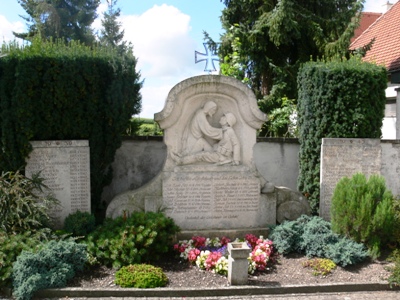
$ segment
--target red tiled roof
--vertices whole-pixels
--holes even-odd
[[[356,39],[372,24],[382,15],[382,13],[368,12],[362,12],[361,16],[360,23],[359,27],[355,30],[353,38],[351,39],[351,43],[352,42]]]
[[[380,17],[370,26],[350,45],[350,49],[356,49],[365,46],[375,37],[375,41],[370,50],[368,51],[363,59],[364,61],[373,62],[385,66],[388,71],[395,71],[400,69],[400,1],[398,1],[385,13]]]

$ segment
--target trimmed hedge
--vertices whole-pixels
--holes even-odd
[[[297,106],[298,112],[299,140],[300,144],[299,165],[298,189],[307,195],[312,209],[314,213],[318,212],[320,191],[320,154],[322,138],[380,138],[386,98],[385,91],[387,84],[387,74],[384,67],[362,62],[355,58],[346,61],[324,62],[308,62],[301,67],[298,74],[298,102]]]
[[[90,148],[92,206],[93,210],[101,206],[100,199],[103,187],[109,183],[112,177],[112,171],[109,167],[113,160],[115,152],[121,145],[121,135],[126,129],[133,114],[139,113],[141,106],[141,96],[139,92],[142,85],[139,81],[140,75],[135,69],[137,61],[131,52],[119,57],[115,50],[105,48],[87,47],[77,42],[72,42],[65,46],[62,42],[42,42],[36,39],[30,46],[22,47],[14,45],[3,46],[1,52],[8,54],[0,59],[0,171],[14,171],[25,167],[25,159],[31,151],[30,140],[47,140],[88,139]]]

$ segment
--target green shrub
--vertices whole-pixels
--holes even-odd
[[[313,275],[316,276],[320,275],[325,276],[331,273],[336,267],[336,265],[332,260],[324,258],[315,258],[307,260],[303,263],[303,267],[308,267],[313,269]]]
[[[119,217],[115,219],[106,219],[103,225],[96,228],[97,229],[87,236],[86,241],[88,248],[88,252],[100,262],[105,265],[111,265],[117,269],[130,264],[153,261],[161,258],[163,254],[167,253],[171,247],[173,236],[180,230],[171,218],[167,218],[164,214],[160,213],[146,212],[134,212],[127,218]]]
[[[86,245],[78,244],[72,240],[58,241],[52,240],[44,245],[39,251],[35,253],[26,251],[22,251],[13,266],[13,295],[18,299],[30,299],[36,290],[50,288],[65,287],[69,279],[73,278],[77,270],[82,270],[87,259]]]
[[[165,287],[168,282],[168,279],[162,269],[151,265],[145,264],[138,264],[136,265],[131,265],[123,267],[116,272],[116,277],[115,284],[116,284],[122,287],[147,288]]]
[[[65,219],[64,222],[64,231],[70,233],[74,236],[85,236],[89,233],[93,231],[95,228],[96,223],[94,215],[91,214],[87,212],[82,212],[78,210],[78,211],[68,215]]]
[[[18,172],[10,172],[2,173],[0,177],[0,228],[8,233],[15,233],[38,229],[43,227],[47,227],[51,225],[50,218],[48,214],[50,208],[57,204],[57,200],[49,195],[40,196],[39,194],[46,188],[43,183],[43,179],[39,177],[41,174],[34,174],[31,179],[26,177]]]
[[[372,175],[367,182],[365,175],[358,173],[351,178],[345,177],[340,180],[336,187],[332,198],[331,213],[332,227],[333,231],[339,234],[344,235],[358,242],[364,243],[368,248],[372,257],[375,258],[379,256],[381,248],[391,241],[393,237],[395,222],[395,213],[393,203],[393,196],[391,192],[386,189],[385,179],[381,176],[377,175]]]
[[[121,134],[128,126],[132,115],[139,113],[141,106],[140,89],[142,85],[139,72],[135,71],[137,61],[132,52],[121,55],[117,49],[93,46],[87,47],[77,41],[72,41],[66,44],[62,41],[53,42],[49,41],[43,42],[39,39],[34,39],[31,44],[20,47],[2,47],[2,53],[8,54],[0,59],[0,171],[14,171],[25,166],[27,157],[32,149],[30,140],[67,140],[82,139],[89,140],[90,147],[91,207],[98,217],[104,208],[101,199],[102,188],[112,181],[112,170],[110,166],[114,159],[115,151],[120,147],[122,140]]]
[[[286,222],[274,227],[270,233],[269,238],[273,241],[274,245],[278,252],[285,255],[294,252],[302,252],[302,248],[301,243],[305,224],[306,224],[310,221],[311,217],[303,215],[296,220],[287,222]]]
[[[368,257],[368,253],[363,245],[341,236],[332,232],[330,223],[317,216],[312,217],[302,216],[294,221],[285,222],[280,225],[276,226],[268,237],[273,241],[275,247],[279,253],[286,254],[297,251],[304,254],[309,257],[317,257],[330,259],[338,265],[345,266],[358,263],[362,261]]]
[[[321,143],[322,138],[380,138],[386,98],[385,91],[387,84],[387,72],[385,68],[375,64],[362,62],[354,58],[346,61],[318,62],[309,62],[302,65],[298,73],[298,102],[297,106],[300,149],[299,154],[299,166],[298,189],[307,195],[313,212],[317,213],[319,208],[320,188],[320,165]]]
[[[400,284],[400,249],[396,249],[391,255],[388,260],[394,262],[394,266],[387,269],[391,272],[391,274],[388,278],[388,281],[391,287],[394,286],[399,286]]]
[[[5,232],[0,230],[0,286],[7,286],[11,284],[12,269],[13,265],[17,258],[23,250],[33,250],[37,249],[45,242],[51,237],[51,233],[49,229],[42,229],[32,232],[33,231],[28,231],[16,234],[14,233],[8,234]]]

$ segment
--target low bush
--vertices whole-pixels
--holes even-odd
[[[279,253],[286,254],[293,252],[305,253],[307,257],[317,257],[330,259],[338,265],[343,267],[349,265],[355,264],[362,261],[368,257],[368,253],[363,244],[358,243],[334,233],[331,229],[330,223],[317,216],[312,217],[302,216],[294,221],[285,222],[275,227],[269,236]]]
[[[85,236],[89,233],[93,231],[95,228],[96,223],[94,215],[87,212],[82,212],[78,210],[78,211],[68,215],[65,219],[64,222],[64,231],[68,233],[72,233],[73,236]]]
[[[40,177],[40,173],[33,175],[31,179],[18,172],[6,172],[1,174],[0,179],[0,229],[8,233],[15,233],[33,230],[51,226],[51,220],[48,214],[50,208],[57,204],[57,200],[50,196],[43,193],[46,187],[43,183],[44,179]]]
[[[313,269],[313,275],[316,276],[320,275],[325,276],[331,273],[336,267],[336,265],[332,260],[324,258],[313,258],[308,260],[303,263],[303,267],[308,267]]]
[[[58,241],[52,240],[44,245],[40,250],[35,253],[26,251],[22,251],[13,266],[13,294],[16,299],[30,299],[35,291],[41,289],[50,288],[65,287],[68,280],[74,277],[76,271],[82,270],[87,259],[86,245],[78,244],[72,240]]]
[[[28,231],[22,233],[16,234],[8,234],[5,232],[0,230],[0,286],[11,286],[12,272],[13,265],[17,258],[23,250],[28,251],[30,250],[33,251],[37,250],[43,243],[48,241],[52,232],[48,229],[43,229],[34,232]]]
[[[156,261],[169,251],[174,236],[179,230],[179,228],[172,219],[167,217],[163,213],[143,212],[134,212],[127,218],[119,217],[115,219],[106,219],[103,225],[96,228],[93,232],[89,234],[85,240],[88,247],[88,251],[99,263],[119,269],[123,266],[145,262]]]
[[[400,284],[400,249],[396,249],[391,255],[388,260],[394,263],[394,266],[389,268],[389,270],[391,273],[391,274],[388,279],[388,281],[391,287],[394,286],[399,286]]]
[[[115,283],[116,284],[122,287],[147,288],[165,287],[168,282],[167,277],[161,268],[146,264],[137,264],[123,267],[116,272],[116,276]]]
[[[359,243],[363,243],[368,247],[370,254],[373,258],[377,258],[380,254],[381,248],[385,246],[393,240],[395,224],[395,214],[393,196],[391,192],[387,190],[384,177],[377,175],[371,175],[367,181],[365,174],[357,173],[350,178],[346,177],[342,178],[337,184],[332,198],[331,215],[332,228],[334,232],[348,237]]]

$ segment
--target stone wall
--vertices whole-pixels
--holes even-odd
[[[138,188],[150,182],[161,171],[167,155],[167,150],[162,137],[138,137],[134,138],[125,138],[121,147],[117,150],[114,162],[112,165],[114,171],[112,184],[104,188],[102,198],[107,204],[117,195],[126,191]],[[299,169],[298,164],[298,159],[299,145],[297,139],[269,138],[258,138],[257,143],[254,148],[254,162],[260,174],[268,181],[274,185],[287,187],[293,190],[297,190],[296,186]]]

